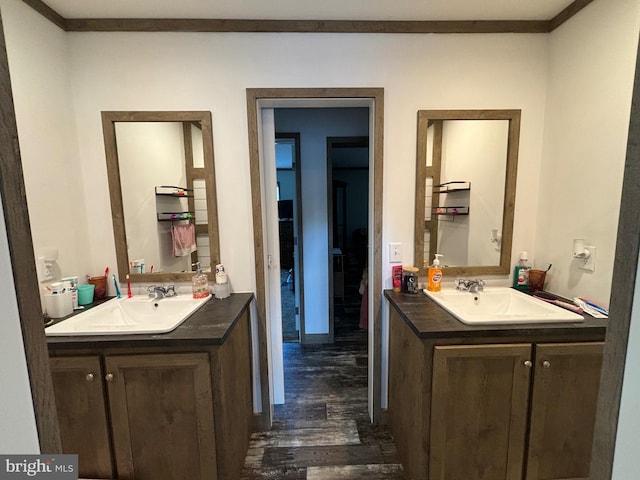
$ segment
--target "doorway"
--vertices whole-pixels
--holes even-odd
[[[255,244],[256,288],[258,332],[258,348],[260,368],[260,393],[262,408],[262,423],[268,426],[271,422],[274,400],[283,393],[283,370],[278,371],[278,354],[282,354],[281,337],[269,334],[274,331],[270,313],[269,266],[273,258],[268,237],[269,225],[266,219],[268,209],[265,204],[264,181],[270,177],[263,164],[265,152],[264,130],[270,128],[267,110],[276,108],[365,107],[369,109],[370,150],[368,235],[369,293],[367,299],[369,313],[368,346],[368,408],[371,419],[376,422],[381,416],[381,317],[382,289],[381,254],[382,228],[382,168],[383,110],[383,88],[338,88],[334,89],[247,89],[250,157]],[[306,250],[305,257],[313,254]],[[323,255],[327,257],[328,250]]]
[[[300,149],[300,133],[285,133],[275,131],[275,155],[277,184],[276,189],[276,198],[278,205],[278,230],[279,234],[282,340],[284,342],[299,342],[303,314],[304,294],[302,269],[303,259],[302,255],[303,245],[302,229],[300,220],[301,204]]]
[[[329,244],[332,254],[329,262],[330,300],[329,308],[330,330],[332,337],[348,338],[359,330],[368,330],[368,303],[367,238],[369,201],[369,136],[357,137],[327,137],[327,167]]]

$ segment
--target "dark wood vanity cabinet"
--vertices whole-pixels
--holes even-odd
[[[588,479],[592,439],[602,358],[602,342],[581,343],[435,346],[434,353],[431,413],[429,479],[473,478],[479,480],[524,478],[530,480]],[[522,474],[524,464],[527,472]]]
[[[604,342],[579,343],[536,344],[536,361],[532,392],[526,470],[526,480],[559,479],[588,479],[603,353]]]
[[[408,480],[573,480],[588,479],[605,330],[603,321],[588,320],[581,324],[546,326],[469,326],[462,324],[429,300],[414,295],[385,293],[390,302],[389,317],[389,423],[397,445],[398,453]]]
[[[86,356],[54,357],[50,358],[50,364],[63,452],[78,454],[80,476],[90,478],[114,478],[109,428],[109,424],[102,370],[99,356]]]
[[[530,360],[531,345],[435,346],[433,362],[429,479],[461,479],[465,478],[479,480],[521,478],[526,428],[530,369],[523,364]]]
[[[212,393],[208,354],[204,353],[170,354],[104,355],[105,369],[101,368],[99,357],[89,356],[53,357],[52,371],[64,452],[79,453],[79,475],[94,478],[113,478],[116,471],[120,479],[172,478],[216,479],[216,467]],[[113,438],[113,451],[110,447],[109,431]]]
[[[216,479],[216,465],[212,394],[208,354],[187,353],[182,354],[130,355],[115,355],[105,357],[114,450],[118,478],[133,479],[173,478],[206,479]]]
[[[211,301],[174,331],[160,335],[137,335],[82,338],[78,337],[49,338],[50,360],[63,452],[79,455],[79,473],[81,478],[144,480],[170,479],[235,480],[240,477],[253,425],[253,413],[249,305],[252,294],[234,294],[228,299]]]

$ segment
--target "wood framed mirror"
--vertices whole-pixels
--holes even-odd
[[[102,121],[119,280],[125,282],[127,273],[133,283],[189,282],[193,274],[192,264],[199,261],[206,272],[220,262],[211,113],[206,111],[103,111]],[[195,244],[189,240],[185,249],[183,234],[195,235]]]
[[[446,275],[491,275],[510,273],[521,110],[420,110],[418,112],[414,260],[423,275],[437,252],[444,255],[442,263]]]

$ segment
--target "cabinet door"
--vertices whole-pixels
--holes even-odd
[[[217,480],[213,412],[209,358],[206,353],[185,354],[131,355],[105,356],[107,381],[118,478],[142,480],[173,479]]]
[[[527,463],[527,480],[588,479],[602,360],[603,343],[574,343],[536,345],[536,359],[531,413],[530,442]]]
[[[91,478],[113,478],[112,460],[100,361],[99,356],[76,356],[72,357],[51,357],[50,362],[63,454],[78,454],[80,476]]]
[[[435,347],[432,386],[430,480],[454,480],[469,479],[478,480],[519,479],[522,475],[529,389],[531,344],[511,344],[507,345],[451,346]]]

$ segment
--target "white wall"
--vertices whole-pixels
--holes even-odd
[[[61,277],[76,275],[81,276],[90,272],[91,261],[90,240],[86,219],[93,213],[85,208],[85,192],[82,180],[68,67],[69,61],[67,35],[24,3],[16,0],[0,0],[4,25],[26,190],[34,249],[37,255],[46,247],[55,247],[59,250],[58,264]]]
[[[24,350],[13,278],[13,271],[10,259],[2,204],[0,199],[0,281],[2,285],[0,289],[0,303],[3,311],[2,320],[0,324],[0,378],[3,384],[0,393],[0,452],[4,454],[14,453],[18,454],[39,453],[39,446]]]
[[[521,108],[523,112],[520,177],[515,230],[515,252],[532,240],[536,227],[525,212],[537,203],[537,180],[541,153],[548,38],[542,35],[355,35],[321,34],[78,33],[69,35],[75,110],[86,191],[93,193],[85,199],[92,215],[88,218],[95,269],[115,262],[99,111],[104,110],[203,109],[212,111],[221,236],[221,256],[237,291],[254,290],[252,232],[245,88],[250,87],[380,86],[385,88],[385,178],[383,242],[403,242],[406,264],[412,263],[413,205],[415,167],[416,111],[421,108]],[[390,270],[384,249],[384,277],[390,287]]]
[[[301,176],[302,206],[304,281],[305,334],[325,334],[329,332],[328,236],[327,195],[327,156],[326,147],[327,137],[346,136],[368,136],[369,120],[368,109],[355,108],[333,109],[324,108],[308,109],[277,109],[275,113],[277,131],[300,133],[300,158],[299,165]]]
[[[640,17],[640,4],[635,0],[597,0],[551,34],[543,164],[542,164],[537,222],[533,213],[527,217],[537,224],[534,260],[539,265],[552,262],[553,266],[548,276],[547,289],[568,297],[581,296],[607,306],[609,301],[623,172]],[[571,258],[574,238],[584,238],[587,243],[598,247],[596,269],[593,273],[577,269],[579,261]]]

